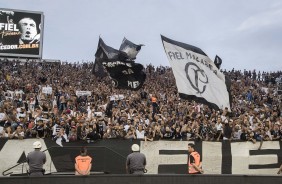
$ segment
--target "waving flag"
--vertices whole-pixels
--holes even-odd
[[[142,87],[144,83],[146,78],[146,74],[145,74],[143,65],[136,63],[130,58],[129,57],[126,52],[120,51],[106,45],[100,37],[97,50],[95,55],[96,57],[95,63],[93,69],[97,69],[97,74],[99,74],[98,71],[99,71],[99,67],[104,67],[107,71],[112,79],[113,86],[120,89],[138,90]],[[128,49],[125,50],[128,51]]]
[[[137,45],[133,43],[125,38],[124,38],[119,50],[125,52],[130,60],[134,60],[141,49],[142,46],[145,46],[142,44]]]
[[[229,96],[225,82],[225,77],[223,73],[219,71],[219,70],[211,60],[201,49],[191,45],[175,41],[165,37],[161,36],[164,48],[173,71],[175,77],[178,90],[180,97],[186,99],[191,100],[208,105],[210,107],[216,109],[223,109],[226,107],[230,110]]]
[[[214,63],[219,70],[220,68],[222,63],[222,59],[218,56],[216,55],[214,62]]]
[[[95,54],[95,57],[100,59],[115,60],[126,60],[128,57],[126,53],[122,51],[117,50],[105,44],[101,37],[100,39],[99,37],[98,47],[97,50]]]

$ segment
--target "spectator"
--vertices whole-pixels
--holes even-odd
[[[77,141],[86,139],[91,130],[96,130],[101,135],[101,139],[105,138],[134,139],[139,138],[149,140],[173,139],[178,140],[194,140],[198,139],[210,141],[225,139],[251,141],[274,141],[281,140],[282,125],[281,111],[282,105],[277,92],[278,84],[272,80],[281,76],[281,71],[269,73],[265,72],[246,71],[242,74],[240,70],[224,71],[231,81],[232,108],[230,112],[226,109],[215,111],[202,104],[185,100],[179,98],[172,71],[170,67],[155,67],[150,65],[145,69],[147,77],[144,87],[138,91],[132,91],[110,88],[111,79],[107,77],[100,79],[90,75],[94,63],[65,63],[31,60],[27,61],[3,59],[1,63],[0,75],[2,79],[0,85],[0,125],[1,137],[9,138],[20,124],[22,127],[26,138],[33,137],[47,138],[51,133],[53,138],[57,135],[62,127],[67,137],[75,137],[75,131],[72,127],[76,127]],[[76,91],[84,91],[90,91],[90,96],[76,96]],[[46,86],[52,88],[52,93],[46,95],[41,89]],[[259,81],[259,73],[263,77],[264,81]]]
[[[151,127],[147,128],[147,129],[144,136],[145,136],[145,143],[147,141],[151,141],[151,143],[154,139],[155,134],[153,129],[154,128]]]
[[[13,133],[10,138],[19,139],[21,140],[24,139],[25,134],[23,130],[23,128],[20,124]]]
[[[136,131],[136,138],[139,139],[144,140],[145,138],[145,130],[144,130],[142,125],[138,125],[138,129]]]
[[[72,125],[71,130],[68,136],[68,140],[71,142],[73,142],[77,141],[77,135],[76,128],[77,127],[73,126]]]
[[[88,138],[91,142],[96,140],[100,139],[100,134],[97,132],[96,127],[94,129],[92,128],[91,127],[87,135],[87,140]]]
[[[226,118],[225,123],[223,129],[223,140],[229,140],[231,141],[232,136],[233,122],[234,121],[229,121],[229,123],[227,119]]]

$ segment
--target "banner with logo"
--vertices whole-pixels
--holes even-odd
[[[42,12],[27,11],[23,10],[4,9],[0,9],[0,56],[13,56],[26,57],[41,58],[42,54],[43,30],[43,21],[44,17]]]
[[[208,105],[210,108],[217,109],[224,109],[226,106],[229,110],[230,108],[229,96],[225,82],[225,77],[223,73],[219,71],[219,70],[211,60],[201,49],[194,46],[172,40],[163,36],[161,36],[164,48],[173,71],[175,77],[178,90],[180,97],[186,99],[191,100]]]

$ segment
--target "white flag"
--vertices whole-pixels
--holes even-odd
[[[165,37],[161,35],[164,48],[173,71],[175,77],[178,90],[180,97],[186,99],[191,100],[208,105],[210,107],[216,109],[223,109],[226,107],[230,110],[229,94],[226,87],[225,78],[224,74],[218,70],[218,69],[208,56],[204,53],[201,49],[194,46],[172,40]]]

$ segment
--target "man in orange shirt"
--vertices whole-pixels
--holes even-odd
[[[75,158],[75,175],[90,175],[90,171],[92,166],[92,159],[91,157],[87,155],[87,151],[86,147],[82,147],[80,152],[81,154]]]
[[[189,151],[188,160],[188,174],[202,174],[203,172],[202,168],[201,167],[200,155],[199,153],[195,151],[195,145],[193,143],[189,143],[188,146],[188,153]]]

